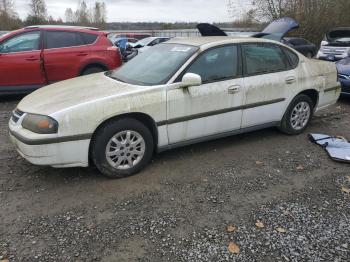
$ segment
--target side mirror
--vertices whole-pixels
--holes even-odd
[[[200,75],[192,73],[187,73],[183,76],[181,84],[182,87],[199,86],[202,84],[202,80]]]

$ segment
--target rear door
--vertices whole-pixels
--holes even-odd
[[[297,66],[291,66],[286,54],[280,46],[273,44],[263,43],[242,44],[242,53],[244,65],[244,77],[245,95],[244,108],[242,119],[242,128],[246,128],[268,124],[274,125],[281,120],[291,97],[297,89],[298,81],[298,74],[296,69],[292,69]]]
[[[241,73],[239,49],[237,45],[228,45],[226,46],[216,47],[202,53],[182,74],[189,73],[194,73],[200,75],[202,79],[202,85],[179,89],[169,90],[167,96],[168,131],[169,143],[172,144],[204,138],[209,136],[220,135],[236,130],[240,129],[241,124],[243,97],[244,96],[243,81],[241,77]]]
[[[41,57],[41,32],[39,31],[32,31],[19,34],[3,41],[0,45],[0,85],[2,89],[11,88],[17,86],[19,93],[22,88],[24,92],[26,88],[36,88],[45,84],[46,80],[42,70]]]
[[[78,32],[69,31],[53,30],[46,30],[45,33],[44,53],[45,69],[47,78],[50,83],[76,77],[78,76],[82,65],[88,57],[90,53],[89,45],[86,45],[82,33]]]

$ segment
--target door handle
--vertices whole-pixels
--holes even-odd
[[[286,84],[292,84],[296,82],[296,78],[294,77],[289,77],[285,80]]]
[[[89,54],[85,53],[81,52],[83,53],[78,53],[77,56],[87,56]]]
[[[228,88],[228,92],[229,94],[233,94],[237,93],[241,91],[241,86],[239,85],[236,85],[232,86]]]
[[[26,58],[26,61],[38,61],[39,59],[40,58],[31,57],[30,58]]]

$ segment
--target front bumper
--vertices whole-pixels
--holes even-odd
[[[19,154],[32,164],[56,167],[87,167],[89,164],[89,151],[90,139],[83,139],[83,137],[77,137],[77,140],[66,141],[57,137],[54,139],[47,139],[47,135],[43,140],[43,135],[35,134],[21,127],[20,123],[15,123],[10,119],[9,128],[10,130],[9,135],[12,142],[15,146]],[[58,141],[56,142],[48,142],[50,141]]]
[[[338,61],[343,59],[347,57],[348,57],[348,53],[338,54],[324,54],[323,52],[319,51],[316,57],[317,57],[317,59],[329,61]]]

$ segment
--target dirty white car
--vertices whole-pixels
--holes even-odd
[[[324,61],[310,60],[286,46],[275,41],[249,38],[209,37],[177,39],[158,45],[144,53],[115,71],[82,77],[54,84],[36,91],[23,99],[14,111],[9,124],[10,136],[18,151],[23,157],[33,164],[57,167],[69,167],[94,165],[105,175],[111,177],[123,177],[137,173],[150,161],[154,153],[194,143],[273,126],[277,127],[285,133],[293,135],[303,132],[307,126],[314,112],[336,102],[340,93],[335,64]]]

